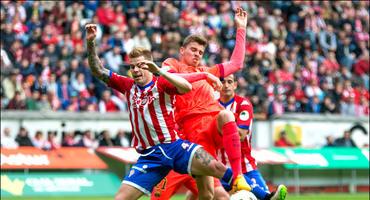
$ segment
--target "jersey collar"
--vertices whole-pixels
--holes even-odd
[[[219,102],[222,106],[226,108],[228,106],[234,102],[235,101],[234,96],[232,99],[227,102],[223,103],[220,99]]]
[[[142,90],[142,91],[151,86],[154,84],[155,78],[153,77],[154,78],[150,81],[152,82],[150,82],[144,86],[137,85],[140,90]]]

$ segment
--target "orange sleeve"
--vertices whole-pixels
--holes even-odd
[[[167,58],[162,64],[162,68],[165,67],[169,67],[171,70],[171,72],[179,72],[179,66],[180,66],[177,60],[173,58]]]
[[[217,64],[213,66],[206,69],[208,70],[205,70],[209,73],[213,74],[215,76],[220,78],[224,78],[223,68],[222,64]]]

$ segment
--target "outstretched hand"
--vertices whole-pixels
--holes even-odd
[[[147,70],[153,73],[158,73],[160,69],[153,61],[151,61],[146,60],[141,62],[140,61],[139,65],[142,69]]]
[[[246,28],[247,26],[248,16],[247,11],[245,11],[241,8],[240,7],[236,9],[235,16],[235,21],[237,28]]]
[[[86,38],[89,42],[90,41],[94,40],[97,34],[97,25],[95,24],[88,24],[85,26],[86,34]]]

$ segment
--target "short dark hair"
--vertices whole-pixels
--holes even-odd
[[[190,35],[185,38],[183,42],[182,46],[185,47],[192,42],[195,42],[203,46],[207,46],[207,42],[206,38],[201,35],[195,34],[191,35]]]
[[[128,54],[129,58],[136,58],[142,56],[147,60],[148,60],[152,61],[153,59],[151,51],[145,48],[141,47],[136,47]]]

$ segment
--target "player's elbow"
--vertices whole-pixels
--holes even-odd
[[[186,88],[187,92],[190,92],[192,89],[192,84],[188,82],[186,84]]]
[[[192,89],[192,85],[188,82],[187,82],[183,84],[183,86],[179,92],[182,94],[184,94],[190,92]]]
[[[237,69],[240,70],[242,69],[244,65],[242,64],[245,62],[238,62],[235,64]]]

